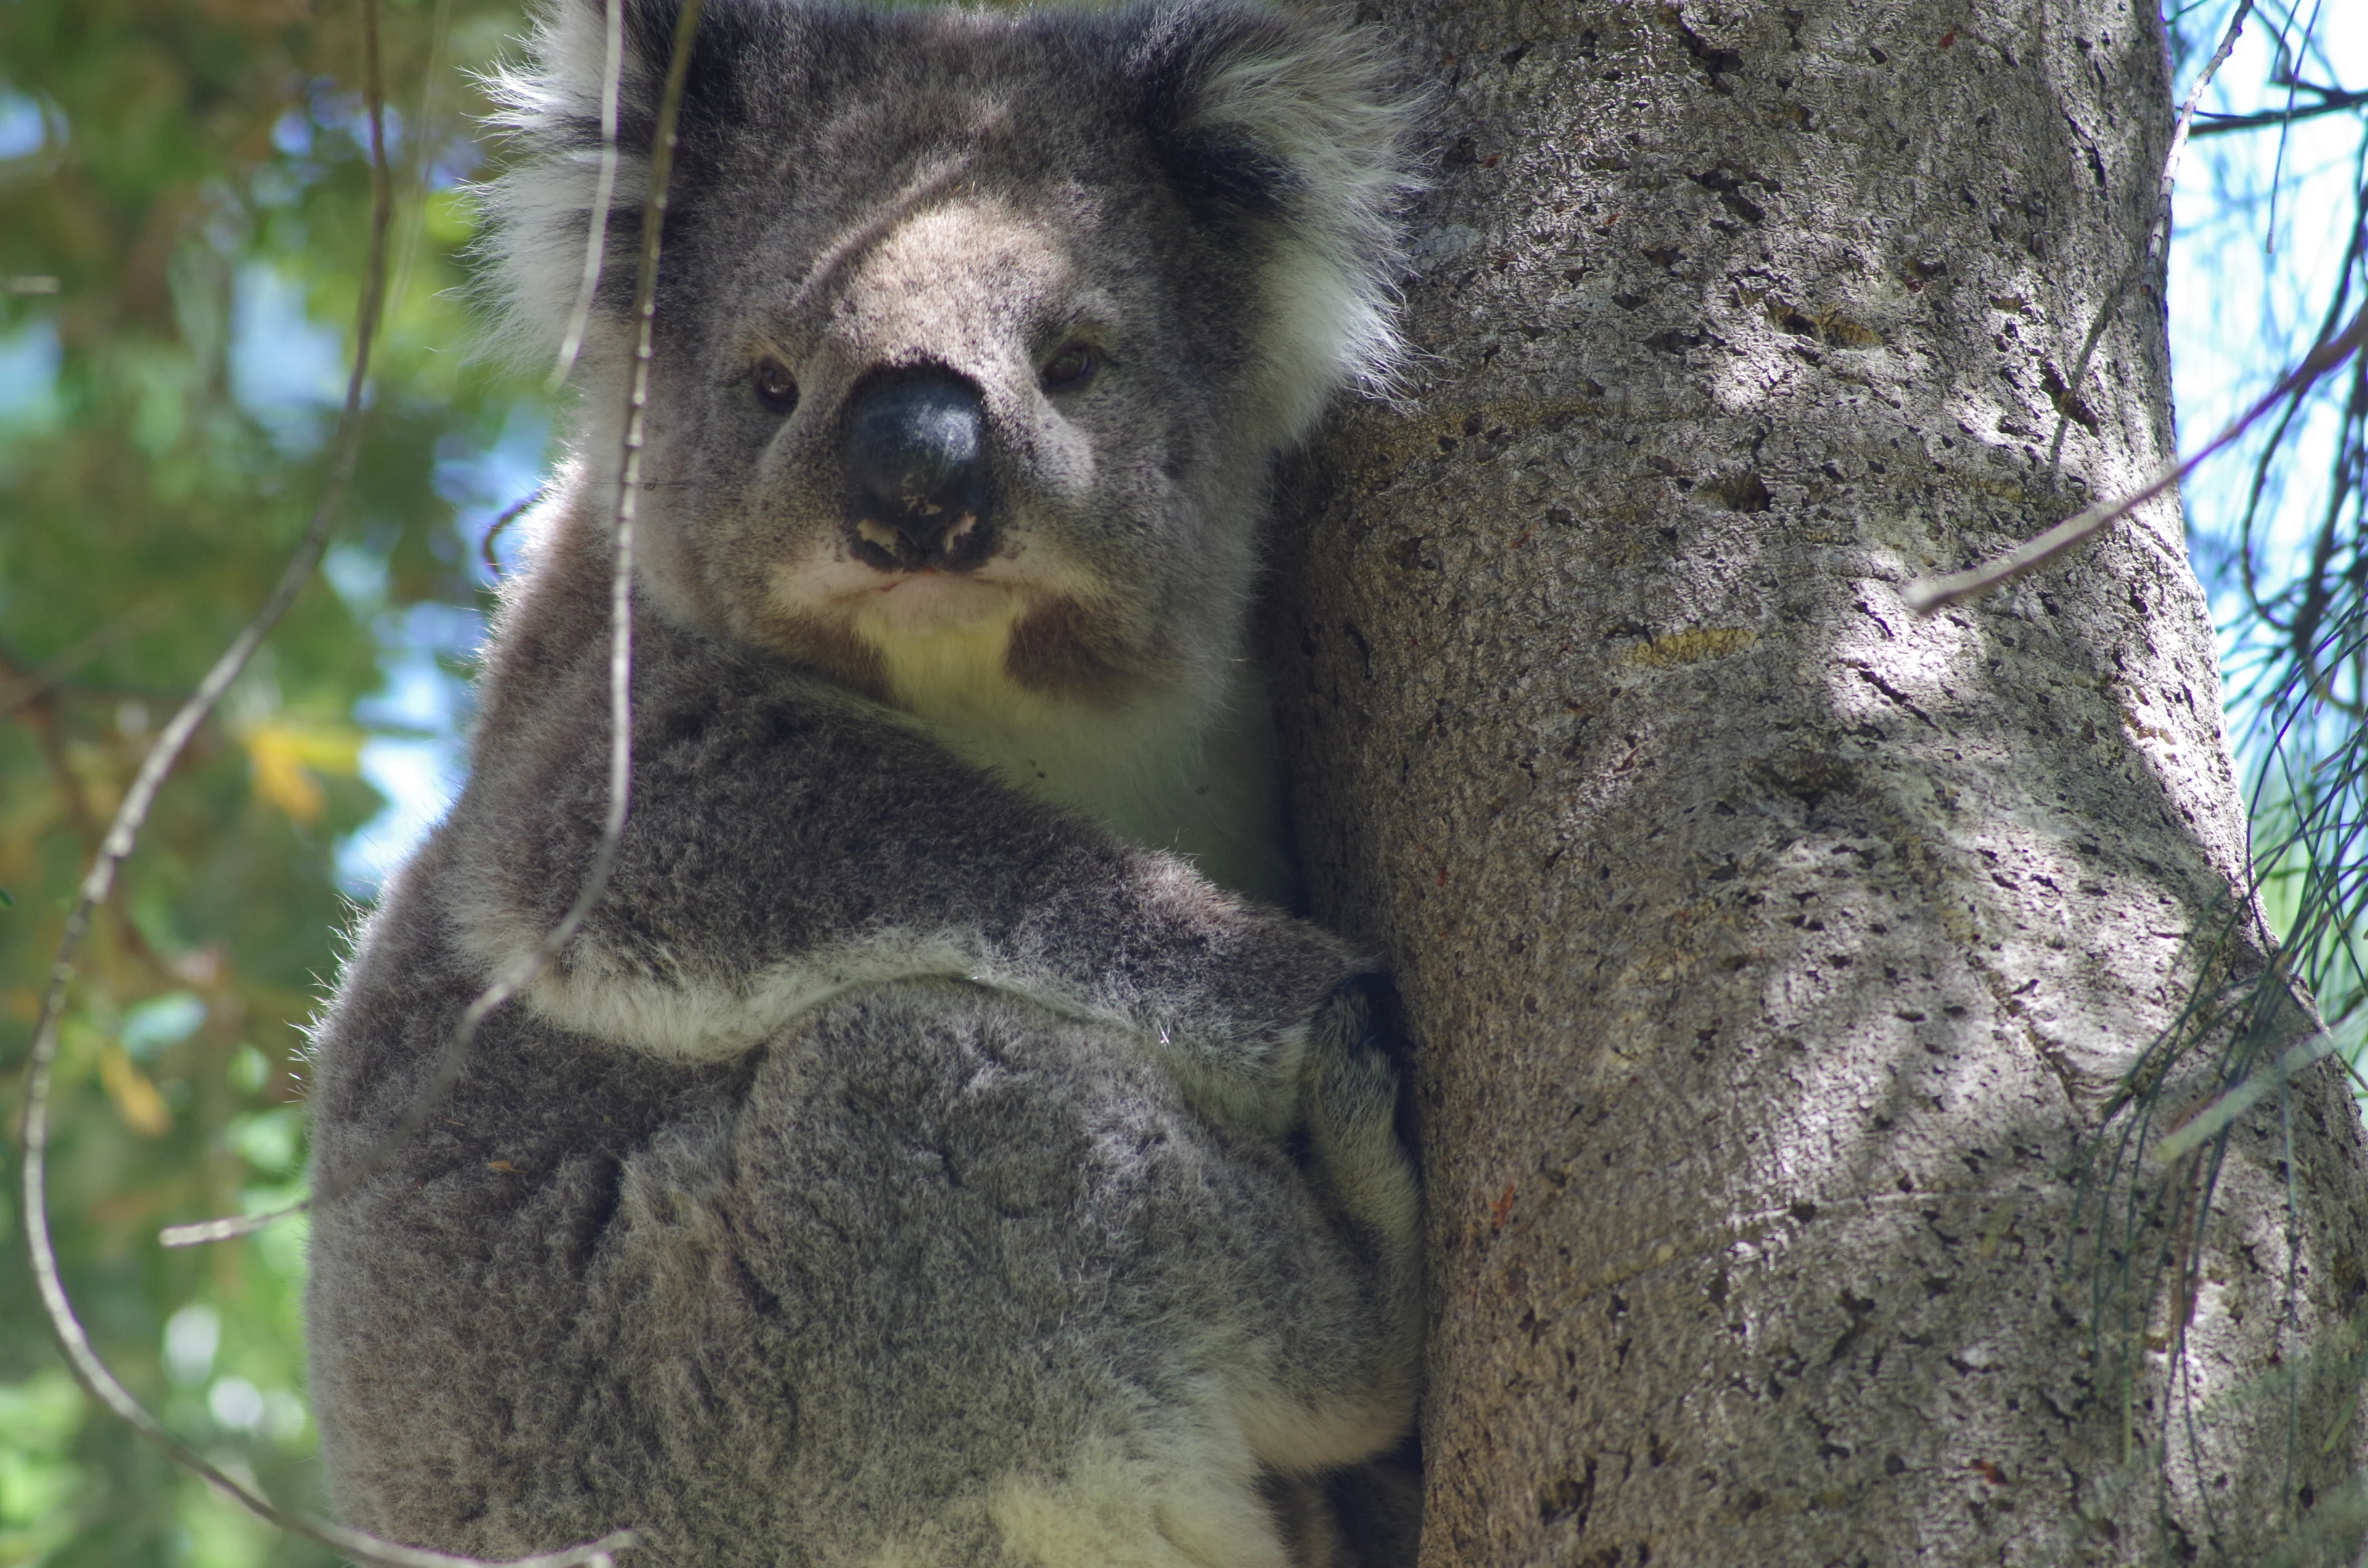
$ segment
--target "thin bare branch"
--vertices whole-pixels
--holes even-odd
[[[2158,183],[2156,214],[2145,239],[2097,311],[2068,377],[2049,451],[2050,481],[2060,472],[2061,454],[2074,408],[2078,407],[2095,351],[2130,289],[2157,263],[2169,234],[2177,176],[2201,97],[2219,69],[2231,55],[2253,5],[2253,0],[2240,0],[2215,50],[2207,61],[2180,106]]]
[[[2286,599],[2294,585],[2274,595],[2263,596],[2257,564],[2256,532],[2277,458],[2294,422],[2305,413],[2300,398],[2288,402],[2256,458],[2243,509],[2237,521],[2235,559],[2248,607],[2262,623],[2278,631],[2300,638],[2296,648],[2307,647],[2309,639],[2287,615]],[[2368,261],[2368,141],[2364,139],[2355,162],[2353,230],[2319,325],[2320,337],[2329,335],[2349,313],[2354,283],[2360,278],[2363,261]],[[2330,489],[2330,502],[2340,501],[2347,489],[2340,476]]]
[[[655,284],[677,128],[693,39],[704,0],[689,0],[679,15],[652,153],[634,308],[636,351],[627,403],[612,529],[610,694],[610,769],[608,808],[594,860],[573,903],[536,947],[509,964],[468,1006],[442,1046],[431,1074],[394,1124],[352,1163],[303,1200],[268,1212],[170,1228],[161,1238],[167,1245],[184,1245],[241,1237],[301,1211],[336,1202],[370,1180],[416,1135],[457,1080],[482,1021],[530,983],[569,941],[604,892],[614,869],[630,805],[631,763],[632,585],[634,527],[653,339]]]
[[[65,995],[95,912],[108,898],[119,868],[131,852],[160,788],[189,740],[310,579],[323,553],[358,464],[370,372],[386,293],[393,186],[386,162],[377,0],[363,0],[364,87],[370,125],[374,190],[370,237],[357,321],[355,353],[326,481],[302,537],[269,597],[159,734],[117,811],[68,915],[37,1022],[27,1078],[23,1197],[28,1254],[46,1314],[69,1369],[90,1395],[165,1455],[267,1521],[364,1562],[393,1568],[483,1568],[477,1560],[412,1549],[284,1511],[233,1477],[172,1433],[123,1386],[96,1350],[63,1287],[47,1210],[48,1111]],[[514,1562],[499,1568],[572,1568],[578,1564],[613,1565],[613,1553],[633,1543],[629,1531],[598,1541]]]
[[[2348,111],[2368,106],[2368,92],[2330,92],[2318,102],[2296,108],[2235,115],[2200,115],[2203,122],[2193,127],[2191,135],[2199,138],[2273,127],[2281,127],[2328,114]]]
[[[452,0],[436,0],[429,18],[424,68],[410,134],[404,137],[402,176],[391,229],[389,298],[399,301],[407,296],[409,282],[419,256],[431,193],[427,176],[434,159],[438,90],[443,82],[445,58],[450,34]]]
[[[1990,592],[2082,543],[2136,507],[2176,487],[2192,469],[2234,441],[2277,403],[2302,392],[2357,353],[2368,330],[2368,311],[2363,311],[2335,338],[2321,343],[2261,399],[2195,453],[2159,471],[2146,485],[2117,501],[2100,503],[2052,528],[2001,556],[1964,572],[1909,583],[1901,595],[1910,608],[1926,616],[1947,605]]]
[[[564,385],[576,359],[586,330],[604,258],[605,242],[619,165],[619,104],[622,62],[622,0],[605,0],[604,62],[600,108],[601,153],[579,290],[546,389],[554,393]]]
[[[480,554],[490,576],[497,579],[503,575],[503,569],[494,549],[501,535],[526,512],[537,505],[547,492],[547,486],[539,485],[532,493],[507,508],[496,517],[479,541]]]
[[[2318,1029],[2304,1039],[2273,1062],[2252,1072],[2168,1134],[2148,1152],[2153,1161],[2167,1165],[2185,1156],[2231,1125],[2245,1110],[2292,1080],[2306,1067],[2328,1054],[2356,1052],[2358,1040],[2347,1042],[2331,1030]]]

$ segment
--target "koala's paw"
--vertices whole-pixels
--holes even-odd
[[[1315,1169],[1353,1222],[1373,1233],[1388,1248],[1413,1245],[1419,1231],[1419,1182],[1400,1130],[1401,1063],[1411,1049],[1395,1027],[1397,999],[1385,977],[1360,974],[1338,985],[1312,1019],[1304,1075],[1306,1124]]]

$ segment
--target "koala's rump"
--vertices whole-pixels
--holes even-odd
[[[637,1563],[1264,1562],[1274,1550],[1232,1404],[1274,1378],[1272,1326],[1320,1311],[1327,1284],[1303,1244],[1324,1225],[1286,1155],[1219,1132],[1190,1113],[1143,1041],[957,983],[902,983],[838,1000],[735,1063],[686,1068],[644,1061],[497,1014],[445,1117],[368,1190],[316,1221],[311,1312],[325,1453],[343,1511],[356,1523],[416,1544],[502,1554],[552,1548],[628,1525],[649,1532]],[[335,1084],[324,1085],[323,1163],[333,1166],[401,1104],[390,1088],[357,1121],[338,1121]],[[416,1065],[434,1031],[408,1026]]]

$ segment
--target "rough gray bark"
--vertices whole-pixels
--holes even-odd
[[[1412,303],[1420,408],[1349,410],[1306,465],[1271,631],[1300,831],[1320,915],[1387,949],[1419,1040],[1434,1270],[1426,1565],[2256,1562],[2300,1519],[2305,1562],[2341,1547],[2337,1493],[2362,1457],[2345,1324],[2368,1285],[2362,1131],[2339,1074],[2315,1069],[2237,1125],[2197,1250],[2178,1241],[2200,1166],[2146,1164],[2107,1199],[2079,1177],[2126,1072],[2170,1030],[2184,1050],[2155,1090],[2158,1129],[2208,1094],[2213,1019],[2185,1012],[2264,961],[2251,922],[2200,981],[2243,868],[2244,831],[2220,722],[2212,639],[2171,505],[1990,601],[1920,621],[1899,603],[1908,578],[1962,565],[2146,472],[2172,449],[2159,290],[2135,291],[2083,387],[2062,386],[2089,322],[2146,230],[2170,122],[2160,28],[2145,2],[1696,4],[1375,1],[1443,91],[1440,180],[1419,217]],[[2071,414],[2064,493],[2050,494],[2044,449],[2058,407]]]

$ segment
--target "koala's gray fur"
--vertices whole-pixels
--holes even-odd
[[[1409,112],[1353,29],[1207,0],[1099,15],[832,8],[765,0],[710,0],[689,77],[657,297],[636,623],[632,812],[608,893],[553,968],[482,1028],[457,1088],[382,1172],[315,1218],[310,1307],[314,1393],[334,1494],[352,1523],[399,1540],[481,1554],[521,1554],[636,1527],[638,1564],[1273,1568],[1322,1551],[1304,1480],[1387,1448],[1409,1419],[1421,1318],[1415,1180],[1395,1131],[1397,1084],[1350,951],[1315,927],[1230,892],[1287,893],[1259,703],[1240,647],[1268,465],[1346,381],[1387,375],[1390,222]],[[315,1153],[332,1181],[403,1114],[472,994],[558,920],[593,861],[606,795],[608,540],[638,203],[621,202],[582,364],[579,437],[485,654],[471,780],[447,823],[391,884],[317,1032]],[[537,347],[560,335],[591,208],[603,40],[598,0],[560,0],[506,94],[525,155],[490,195],[509,331]],[[639,189],[675,13],[672,0],[627,4],[620,193]]]

